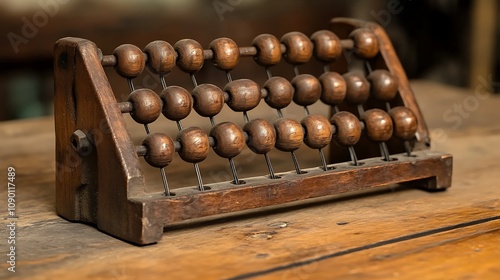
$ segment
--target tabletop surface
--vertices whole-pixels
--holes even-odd
[[[339,195],[234,215],[167,228],[161,241],[154,245],[138,247],[108,236],[90,225],[68,222],[55,214],[55,173],[54,130],[52,118],[5,122],[0,124],[0,196],[2,200],[2,223],[9,224],[7,209],[7,168],[14,167],[16,171],[16,273],[8,272],[6,226],[2,225],[2,256],[0,279],[19,279],[185,279],[497,279],[500,275],[500,142],[500,96],[489,95],[486,87],[469,90],[450,87],[424,81],[413,81],[412,86],[433,137],[432,149],[451,153],[454,157],[453,185],[448,191],[432,193],[398,186],[389,186],[368,192]]]

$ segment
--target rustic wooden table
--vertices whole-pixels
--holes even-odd
[[[453,88],[417,80],[412,85],[434,137],[433,149],[449,152],[454,155],[454,172],[452,188],[445,192],[431,193],[418,190],[392,186],[365,193],[342,195],[253,212],[167,229],[163,238],[157,245],[138,247],[113,238],[88,225],[68,222],[54,213],[54,137],[52,118],[0,123],[0,177],[3,223],[8,224],[6,207],[7,193],[7,168],[12,165],[16,170],[16,213],[19,217],[16,226],[16,273],[8,272],[6,225],[2,225],[0,278],[57,279],[332,279],[496,279],[500,276],[500,148],[500,96],[489,95],[487,88],[480,86],[474,91]]]

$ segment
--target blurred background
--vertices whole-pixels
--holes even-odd
[[[345,0],[341,1],[321,0],[314,1],[300,0],[289,1],[281,0],[270,1],[260,0],[85,0],[1,0],[0,5],[0,27],[3,38],[0,42],[0,121],[5,120],[43,116],[52,114],[53,79],[52,58],[54,43],[60,38],[69,36],[86,38],[96,43],[105,54],[111,54],[115,47],[124,43],[134,44],[142,48],[151,41],[161,39],[173,44],[183,38],[194,38],[206,48],[213,39],[220,37],[231,37],[239,46],[249,46],[254,37],[262,33],[269,33],[279,37],[290,31],[299,31],[309,35],[318,30],[328,28],[330,19],[334,17],[352,17],[374,21],[385,27],[405,68],[410,79],[427,79],[457,86],[474,88],[479,84],[489,83],[491,91],[498,91],[497,84],[500,64],[495,51],[499,29],[496,0],[424,0],[420,1],[402,0]]]

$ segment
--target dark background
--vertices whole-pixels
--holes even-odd
[[[496,1],[482,0],[477,1],[455,0],[427,1],[395,0],[319,1],[216,0],[201,1],[189,0],[154,0],[149,1],[93,0],[89,1],[69,0],[5,0],[0,2],[0,28],[3,35],[0,45],[0,120],[34,117],[51,114],[53,89],[52,59],[53,45],[57,39],[68,36],[81,37],[95,42],[105,54],[111,54],[114,48],[123,43],[132,43],[142,48],[150,41],[161,39],[173,44],[183,38],[193,38],[206,47],[214,39],[222,36],[232,38],[239,46],[249,46],[253,38],[262,33],[269,33],[279,37],[290,31],[300,31],[308,35],[318,30],[328,28],[330,19],[334,17],[353,17],[377,22],[386,28],[410,79],[427,79],[463,87],[474,87],[478,75],[495,78],[496,57],[493,51],[496,46]]]

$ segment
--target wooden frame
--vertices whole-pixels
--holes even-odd
[[[176,196],[166,196],[161,193],[147,193],[146,184],[136,150],[126,129],[125,122],[102,65],[102,55],[94,43],[79,38],[65,38],[58,41],[55,47],[55,115],[57,176],[56,185],[56,209],[59,215],[69,220],[95,224],[100,230],[127,241],[142,245],[154,243],[160,240],[165,226],[184,220],[279,204],[311,198],[359,190],[396,183],[417,183],[418,187],[431,190],[445,189],[451,186],[452,156],[427,150],[430,142],[426,125],[409,86],[406,76],[387,36],[381,27],[375,24],[346,19],[333,19],[332,29],[340,38],[344,38],[354,29],[362,26],[373,31],[381,43],[380,54],[369,62],[375,67],[387,69],[398,77],[400,98],[396,101],[414,112],[418,120],[418,131],[412,144],[416,149],[412,158],[399,153],[393,155],[397,160],[389,162],[382,161],[372,148],[359,152],[365,164],[354,167],[343,159],[344,155],[332,153],[332,159],[343,160],[332,165],[336,168],[325,172],[317,168],[307,169],[308,174],[298,175],[292,172],[286,173],[279,179],[270,180],[265,176],[245,179],[246,185],[234,185],[228,182],[210,184],[211,190],[201,192],[192,187],[176,189]],[[345,63],[339,62],[334,70],[346,72],[347,68]],[[85,141],[89,142],[85,149],[75,152],[75,147],[82,146]],[[395,144],[394,148],[402,153],[402,147]],[[357,147],[362,150],[362,143]]]

